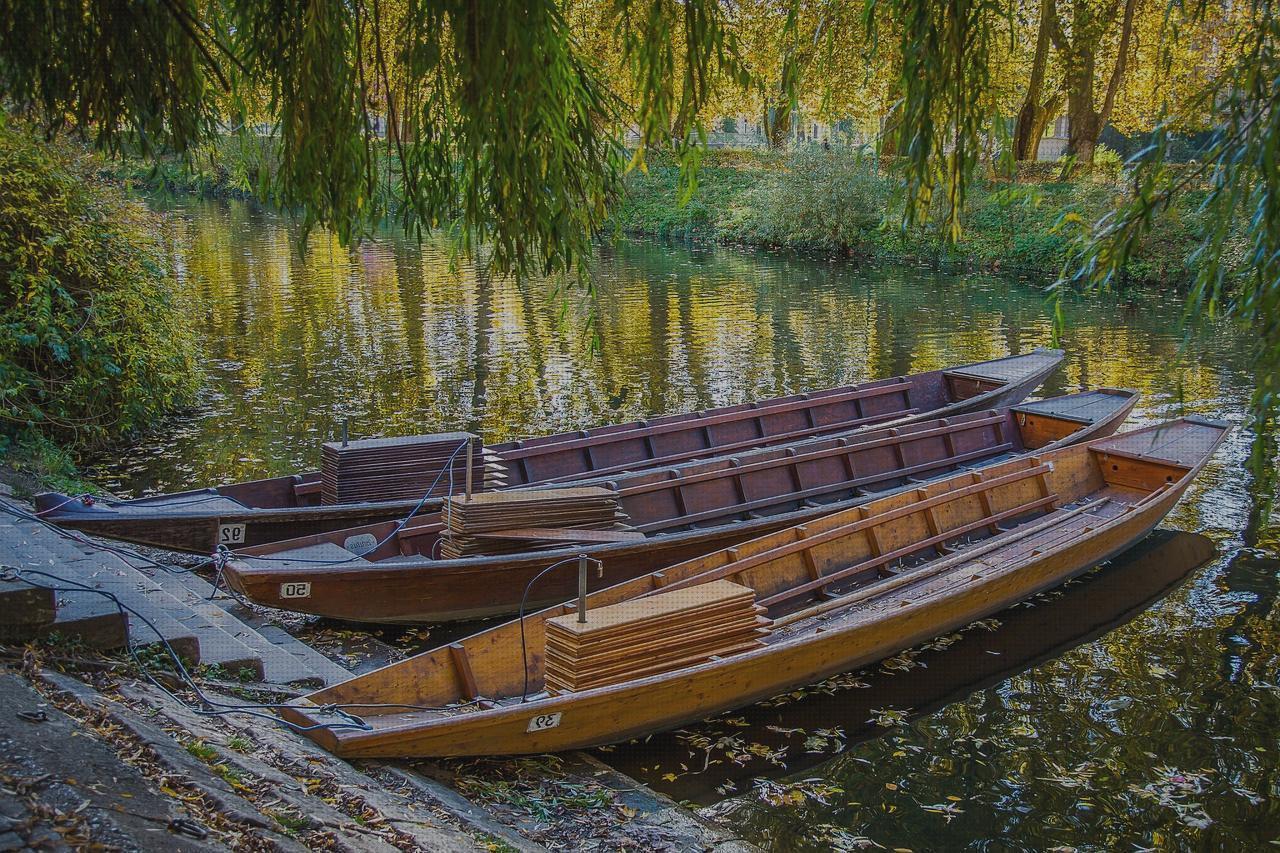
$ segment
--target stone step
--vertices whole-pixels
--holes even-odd
[[[42,528],[33,527],[22,532],[25,538],[15,553],[10,555],[10,563],[21,568],[32,568],[69,582],[112,593],[133,611],[129,616],[131,642],[142,647],[165,641],[181,656],[194,663],[220,666],[234,672],[249,668],[258,679],[262,676],[262,661],[255,651],[169,594],[152,579],[117,556],[64,538]],[[56,584],[52,579],[34,576],[32,582]]]
[[[4,720],[5,747],[0,758],[0,771],[27,782],[31,803],[15,797],[4,811],[24,810],[28,814],[5,815],[13,819],[12,839],[0,836],[0,849],[70,849],[52,829],[53,824],[41,808],[55,811],[89,837],[84,849],[163,850],[179,853],[202,853],[229,849],[206,830],[207,838],[197,839],[174,831],[175,821],[191,818],[180,799],[166,795],[136,769],[125,762],[111,745],[50,704],[20,676],[0,673],[0,719]]]
[[[128,619],[113,602],[97,594],[85,592],[59,593],[56,618],[52,623],[39,628],[34,638],[49,639],[55,637],[64,641],[81,643],[86,647],[105,651],[122,648],[129,643]]]
[[[207,620],[238,639],[261,657],[263,671],[262,680],[269,683],[283,684],[306,683],[319,687],[346,680],[352,676],[350,672],[277,628],[278,633],[265,631],[269,626],[250,626],[209,597],[214,591],[212,585],[193,573],[174,574],[158,569],[144,572],[165,591]]]
[[[176,653],[191,662],[200,662],[203,651],[199,636],[193,628],[180,622],[172,615],[177,609],[177,601],[167,602],[153,594],[159,590],[144,577],[111,555],[105,553],[98,559],[82,556],[77,549],[56,549],[33,541],[27,544],[15,565],[38,570],[54,577],[31,576],[32,582],[56,585],[61,581],[67,581],[67,591],[59,591],[59,596],[69,594],[77,584],[110,593],[135,612],[127,614],[130,641],[136,646],[150,646],[166,641]],[[114,609],[115,605],[111,599],[92,592],[78,592],[79,597],[97,597]]]
[[[0,634],[8,626],[38,626],[50,623],[55,619],[55,597],[52,591],[34,586],[19,580],[0,580]]]

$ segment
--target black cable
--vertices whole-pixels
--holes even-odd
[[[133,568],[138,568],[127,561],[131,559],[138,560],[161,569],[170,574],[189,574],[195,569],[165,563],[130,549],[106,544],[91,539],[77,532],[63,528],[54,523],[12,505],[4,501],[0,501],[0,511],[19,519],[36,523],[65,539],[77,542],[91,548],[118,556]]]
[[[154,633],[170,658],[181,679],[206,707],[198,707],[180,697],[155,678],[138,656],[132,642],[125,644],[129,655],[148,682],[188,710],[202,716],[219,716],[238,714],[269,720],[301,733],[322,729],[371,731],[372,727],[359,717],[346,711],[347,708],[416,710],[431,712],[454,710],[478,703],[479,699],[447,706],[429,706],[404,703],[337,703],[320,706],[300,706],[278,703],[227,703],[214,700],[205,694],[169,642],[150,620],[125,603],[114,593],[85,585],[37,569],[3,566],[7,572],[33,586],[56,592],[87,592],[100,595],[113,602],[121,613],[135,617]],[[282,709],[293,710],[308,714],[333,713],[346,718],[347,722],[325,723],[303,726],[270,714],[260,713],[264,710],[278,711]],[[53,580],[55,584],[38,583],[28,579],[32,574]]]
[[[586,555],[581,554],[560,560],[546,567],[531,579],[525,587],[518,613],[522,653],[522,664],[524,672],[524,679],[523,690],[520,703],[526,704],[529,688],[529,670],[525,626],[525,612],[528,594],[535,583],[550,571],[564,564],[582,560]],[[602,561],[592,558],[587,558],[599,566]]]

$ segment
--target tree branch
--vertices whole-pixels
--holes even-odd
[[[1119,49],[1115,65],[1107,87],[1103,105],[1099,113],[1099,127],[1104,126],[1109,120],[1119,88],[1120,83],[1126,70],[1130,43],[1132,34],[1134,14],[1138,0],[1126,0]]]

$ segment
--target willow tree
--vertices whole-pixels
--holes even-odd
[[[1280,10],[1274,0],[1246,0],[1232,9],[1238,23],[1210,46],[1223,72],[1209,81],[1190,102],[1166,104],[1169,120],[1155,131],[1153,143],[1130,162],[1132,191],[1128,201],[1095,223],[1082,223],[1077,249],[1057,285],[1096,290],[1117,284],[1135,248],[1154,226],[1158,214],[1184,193],[1204,189],[1197,248],[1191,257],[1192,288],[1187,299],[1187,319],[1226,314],[1248,330],[1255,372],[1250,425],[1255,435],[1251,466],[1264,494],[1273,490],[1277,473],[1273,455],[1280,403]],[[940,217],[944,236],[956,237],[960,226],[958,208],[975,173],[974,164],[983,126],[1004,124],[991,103],[989,80],[998,43],[990,37],[998,19],[1011,13],[1013,0],[944,0],[928,4],[905,0],[866,0],[902,22],[904,108],[898,134],[906,162],[907,223],[936,216],[930,201],[940,187],[949,201]],[[1208,118],[1215,128],[1211,140],[1193,164],[1171,164],[1168,158],[1168,130],[1185,112]],[[1172,0],[1170,8],[1201,21],[1219,12],[1208,0]],[[1059,41],[1072,47],[1063,57],[1079,56],[1079,31],[1060,34]],[[1121,16],[1128,14],[1131,1],[1112,2]],[[1124,69],[1112,65],[1111,79],[1122,78]],[[1106,111],[1108,97],[1103,89],[1102,109],[1088,107],[1100,114]],[[1171,74],[1172,61],[1166,57],[1164,73]],[[1079,67],[1065,70],[1082,80]],[[1118,41],[1124,42],[1122,17]]]
[[[733,76],[737,53],[720,4],[666,0],[612,0],[605,7],[634,91],[634,111],[626,115],[592,56],[580,49],[555,0],[353,0],[307,3],[290,0],[0,0],[0,99],[51,133],[84,133],[108,151],[130,146],[145,153],[188,152],[235,127],[247,128],[266,115],[269,158],[260,194],[300,213],[306,226],[327,226],[346,243],[358,240],[393,211],[410,231],[447,226],[467,249],[482,241],[491,247],[491,264],[500,272],[565,272],[591,251],[590,239],[627,164],[617,138],[624,120],[639,126],[642,151],[678,125],[692,126],[719,75]],[[681,158],[692,159],[692,145],[678,144]]]

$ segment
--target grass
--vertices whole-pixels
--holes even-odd
[[[194,740],[186,743],[186,751],[194,757],[206,763],[210,763],[214,761],[218,758],[218,751],[201,740]]]
[[[51,491],[71,495],[102,493],[98,487],[80,477],[74,457],[69,450],[36,433],[27,433],[7,441],[0,437],[0,481],[8,484],[19,498],[28,498],[37,493]]]
[[[246,737],[239,735],[233,735],[228,740],[227,744],[228,748],[241,753],[246,753],[250,751],[254,748],[254,744]]]

